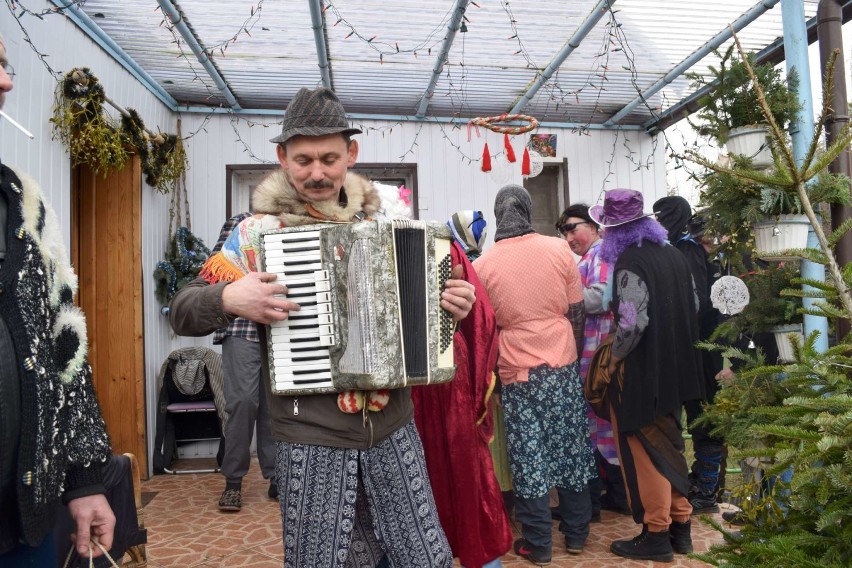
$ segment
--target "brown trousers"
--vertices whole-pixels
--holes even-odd
[[[688,521],[692,512],[692,507],[686,496],[674,488],[669,480],[656,467],[639,437],[633,434],[619,433],[615,413],[611,411],[611,420],[618,455],[630,505],[636,522],[646,524],[649,532],[662,532],[667,530],[672,521],[683,522]],[[683,469],[687,467],[682,451]]]

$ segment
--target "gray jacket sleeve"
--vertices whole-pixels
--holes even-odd
[[[583,294],[585,310],[586,314],[601,314],[607,311],[603,307],[603,298],[606,287],[606,282],[599,282],[587,288],[584,288]]]
[[[222,282],[212,285],[201,278],[197,278],[176,293],[169,305],[169,323],[176,334],[186,336],[204,336],[214,332],[218,328],[226,326],[236,318],[222,310],[222,291],[230,282]]]

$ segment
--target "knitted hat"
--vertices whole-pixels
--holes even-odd
[[[287,108],[280,135],[269,141],[283,144],[295,136],[321,136],[339,133],[346,135],[361,133],[359,129],[353,128],[349,125],[344,107],[337,96],[330,89],[320,88],[312,90],[302,87],[290,102]]]

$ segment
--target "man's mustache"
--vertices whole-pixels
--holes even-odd
[[[333,183],[329,180],[324,180],[319,181],[311,180],[304,182],[304,189],[318,189],[333,188]]]

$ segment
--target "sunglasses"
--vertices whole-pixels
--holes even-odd
[[[578,222],[576,223],[565,223],[559,227],[559,232],[562,234],[568,233],[573,231],[580,225],[585,224],[589,224],[589,222]]]

